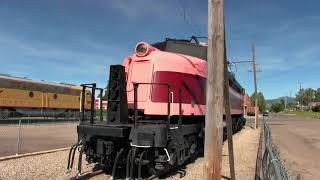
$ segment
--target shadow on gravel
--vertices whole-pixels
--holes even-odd
[[[231,180],[231,178],[223,175],[220,177],[226,180]]]
[[[98,171],[85,173],[78,177],[76,176],[69,179],[70,180],[86,180],[92,178],[94,178],[96,176],[104,173],[104,171],[100,170]]]
[[[179,174],[179,177],[182,178],[186,175],[187,171],[186,173],[186,165],[183,165],[183,166],[175,168],[171,170],[166,174],[159,177],[159,179],[166,179],[172,176],[174,176],[178,174]]]

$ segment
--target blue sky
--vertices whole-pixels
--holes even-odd
[[[134,45],[139,41],[154,42],[162,40],[167,37],[176,38],[188,38],[192,35],[207,36],[207,0],[165,0],[161,1],[153,0],[50,0],[32,1],[0,0],[0,73],[5,73],[17,76],[27,77],[37,80],[44,80],[54,82],[64,82],[78,84],[86,82],[97,82],[100,87],[106,85],[110,64],[120,64],[125,56],[133,52]],[[228,60],[251,60],[251,44],[254,40],[256,47],[256,58],[261,72],[258,73],[258,89],[263,92],[266,98],[274,98],[297,93],[300,81],[303,87],[320,87],[319,81],[320,55],[320,12],[316,9],[320,6],[320,2],[316,1],[271,0],[267,1],[246,0],[238,1],[226,0],[225,8]],[[253,91],[253,83],[252,72],[247,71],[252,68],[250,64],[239,64],[236,72],[237,78],[250,95]]]

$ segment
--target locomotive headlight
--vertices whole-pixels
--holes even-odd
[[[139,56],[145,56],[146,55],[148,51],[148,47],[146,43],[140,43],[138,44],[137,45],[135,51],[136,51],[136,55]]]
[[[150,45],[149,44],[144,42],[141,42],[137,44],[135,48],[135,54],[140,57],[146,56],[152,51],[156,49]]]

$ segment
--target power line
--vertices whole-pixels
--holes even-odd
[[[186,6],[181,3],[180,0],[176,0],[177,5],[179,6],[181,10],[182,16],[186,24],[190,26],[192,30],[195,35],[197,34],[197,30],[198,31],[198,35],[201,35],[200,28],[198,29],[194,23],[192,23],[192,17],[187,11]]]

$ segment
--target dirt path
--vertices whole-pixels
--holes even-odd
[[[316,119],[305,119],[293,117],[275,115],[267,120],[271,131],[273,143],[277,145],[280,151],[281,155],[290,171],[292,179],[296,179],[297,175],[300,174],[303,179],[313,180],[319,179],[320,175],[320,129],[320,120]]]
[[[0,180],[29,179],[67,179],[76,175],[76,173],[74,169],[71,174],[65,175],[66,169],[68,151],[62,151],[53,153],[15,159],[4,161],[0,161]],[[255,167],[258,143],[260,130],[255,131],[248,127],[247,127],[240,132],[234,135],[234,146],[236,170],[236,179],[243,180],[254,179]],[[204,158],[198,158],[195,162],[187,165],[186,168],[186,174],[183,179],[188,180],[202,179]],[[229,169],[228,158],[227,143],[225,142],[223,146],[223,164],[222,171],[223,179],[229,179]],[[83,172],[90,172],[92,165],[87,165],[84,160],[83,167]],[[109,176],[101,174],[91,179],[97,180],[108,179]],[[178,173],[166,178],[167,179],[180,179],[179,175]],[[75,165],[77,164],[77,156],[76,158]]]

